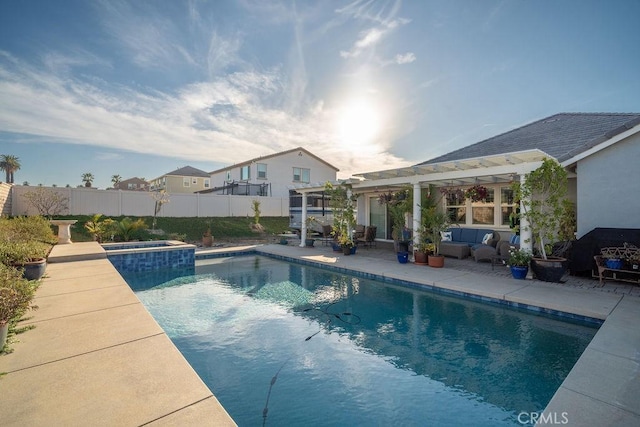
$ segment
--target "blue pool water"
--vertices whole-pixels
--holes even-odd
[[[575,323],[495,305],[381,283],[260,256],[248,256],[208,261],[194,270],[123,274],[128,283],[239,426],[378,425],[382,426],[467,425],[480,426],[521,425],[517,414],[542,411],[596,332],[594,325]]]

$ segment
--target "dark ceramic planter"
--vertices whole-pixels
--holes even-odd
[[[538,258],[533,258],[530,264],[533,273],[538,280],[549,282],[560,282],[568,268],[568,261],[566,258],[556,257],[548,257],[548,259]]]
[[[41,278],[45,274],[46,268],[46,258],[42,258],[37,260],[31,261],[24,264],[16,265],[16,267],[23,270],[23,277],[29,280],[37,280]]]

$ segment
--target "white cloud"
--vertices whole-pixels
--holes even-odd
[[[389,132],[381,134],[374,150],[362,153],[343,146],[328,124],[335,120],[336,111],[327,108],[321,101],[292,113],[278,107],[287,95],[281,73],[277,68],[262,73],[247,71],[221,76],[211,81],[185,85],[175,93],[145,90],[93,80],[87,81],[67,76],[61,78],[47,70],[20,62],[8,55],[0,54],[0,127],[3,131],[26,135],[35,135],[61,142],[105,147],[111,150],[121,150],[193,160],[232,164],[261,155],[303,146],[340,169],[342,178],[361,171],[398,167],[407,163],[386,151],[393,137]]]
[[[409,52],[408,53],[396,55],[395,60],[396,63],[400,65],[414,62],[416,59],[415,53]]]

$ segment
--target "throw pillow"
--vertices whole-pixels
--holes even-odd
[[[482,240],[482,244],[488,244],[489,240],[492,239],[493,235],[493,233],[488,233],[486,234],[485,234]]]
[[[510,244],[515,245],[521,244],[520,243],[520,236],[518,235],[512,235],[510,239]]]
[[[440,232],[441,236],[441,240],[444,241],[451,241],[452,239],[452,232]]]

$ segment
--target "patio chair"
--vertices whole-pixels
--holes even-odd
[[[322,242],[325,246],[329,245],[332,240],[334,240],[333,231],[333,227],[330,225],[323,225],[322,228],[322,239],[321,237]]]
[[[361,244],[365,247],[372,247],[376,246],[376,240],[375,240],[377,232],[377,226],[366,226],[365,228],[364,235],[356,240],[356,244]]]

